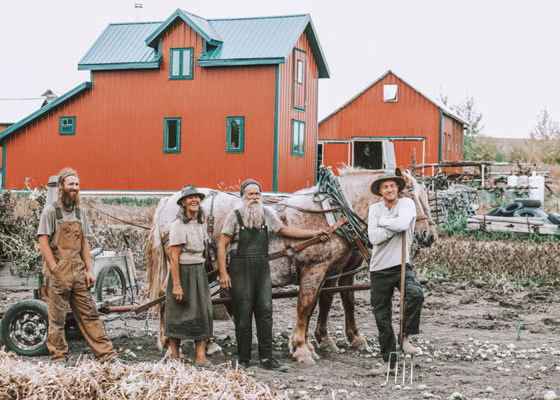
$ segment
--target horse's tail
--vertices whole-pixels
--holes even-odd
[[[164,245],[158,221],[159,213],[164,207],[168,199],[164,198],[160,202],[154,216],[154,224],[150,232],[146,250],[144,256],[144,261],[147,268],[147,274],[146,278],[148,287],[147,292],[149,299],[154,300],[165,294],[168,274],[168,268]],[[168,341],[163,332],[163,315],[165,303],[161,303],[152,311],[160,315],[160,331],[158,337],[158,349],[163,350],[166,346]]]

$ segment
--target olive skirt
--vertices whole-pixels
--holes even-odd
[[[164,330],[166,337],[191,340],[201,340],[211,338],[213,330],[213,317],[211,300],[209,286],[204,267],[204,264],[179,264],[179,273],[181,284],[183,291],[183,301],[177,301],[173,295],[173,283],[171,274],[170,274],[166,293]]]

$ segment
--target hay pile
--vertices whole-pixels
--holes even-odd
[[[37,364],[24,361],[12,353],[7,353],[0,349],[0,399],[113,399],[224,399],[288,399],[285,395],[271,392],[267,386],[249,377],[242,371],[234,370],[229,363],[215,372],[197,369],[191,366],[176,362],[164,361],[156,363],[141,363],[129,366],[118,364],[112,365],[102,364],[89,360],[83,360],[75,367],[64,367],[41,362]]]

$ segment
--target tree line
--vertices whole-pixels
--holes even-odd
[[[450,104],[446,96],[440,95],[438,100],[442,103],[468,124],[464,131],[463,160],[478,161],[490,161],[525,162],[551,164],[560,164],[560,124],[551,116],[546,108],[540,111],[536,118],[536,123],[529,133],[529,139],[523,141],[504,150],[498,143],[497,139],[487,136],[484,131],[484,127],[482,123],[483,115],[476,107],[474,97],[469,95],[460,104]]]

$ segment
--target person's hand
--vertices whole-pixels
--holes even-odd
[[[50,272],[54,272],[54,271],[56,268],[57,264],[55,263],[53,264],[47,263],[47,267],[49,268]]]
[[[93,287],[95,282],[95,278],[93,272],[91,271],[87,271],[86,274],[86,282],[87,288],[89,288]]]
[[[326,241],[328,239],[329,235],[328,231],[326,230],[317,230],[315,236],[319,236],[321,241]]]
[[[223,289],[228,289],[232,287],[231,280],[229,274],[226,272],[220,274],[220,287]]]
[[[184,293],[182,289],[181,285],[173,285],[173,296],[178,302],[182,301]]]

